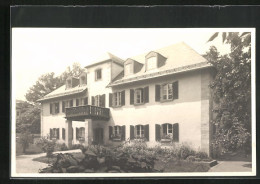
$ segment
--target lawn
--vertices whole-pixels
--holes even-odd
[[[160,169],[164,168],[164,171],[162,172],[207,172],[210,168],[207,164],[196,162],[191,162],[184,160],[177,160],[172,159],[167,161],[168,162],[163,161],[163,159],[158,159],[155,163],[155,168]],[[53,163],[56,161],[56,156],[55,154],[50,158],[48,160],[48,158],[44,156],[33,159],[35,161],[46,163],[48,164]],[[84,154],[80,153],[70,153],[78,160],[80,160],[84,158]]]
[[[18,142],[16,142],[16,156],[26,154],[36,154],[44,152],[41,150],[41,148],[34,144],[30,144],[29,147],[30,148],[27,148],[25,153],[23,153],[23,149],[21,144]]]

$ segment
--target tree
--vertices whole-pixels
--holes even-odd
[[[19,138],[19,142],[22,146],[23,150],[23,153],[25,153],[27,148],[29,147],[30,142],[32,142],[32,138],[30,134],[27,132],[25,132],[21,134]]]
[[[215,132],[213,146],[216,147],[221,147],[225,151],[235,151],[241,148],[248,150],[251,150],[251,145],[250,141],[251,135],[251,34],[228,33],[225,38],[225,42],[230,45],[230,54],[221,55],[213,45],[206,54],[206,57],[211,64],[216,68],[217,72],[213,82],[209,85],[213,93],[213,98],[215,106],[214,111],[216,115],[213,121],[216,129]]]
[[[34,104],[36,105],[30,106],[31,107],[25,109],[24,112],[21,113],[20,116],[17,117],[16,122],[16,132],[19,133],[29,132],[30,133],[36,133],[34,134],[40,133],[40,112],[41,114],[40,105],[38,104]]]
[[[72,66],[72,70],[69,65],[69,68],[68,66],[65,72],[64,72],[59,76],[55,77],[55,75],[53,72],[42,75],[36,82],[28,91],[25,96],[28,102],[36,103],[38,99],[39,99],[58,88],[64,84],[66,79],[70,76],[78,77],[80,74],[84,69],[82,69],[79,63],[74,63]]]

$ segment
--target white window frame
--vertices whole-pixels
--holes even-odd
[[[157,68],[157,56],[154,56],[147,58],[146,69],[148,72],[148,70],[152,70]]]
[[[99,108],[100,104],[100,95],[98,95],[94,96],[95,101],[94,99],[95,103],[94,106],[98,106]]]
[[[102,69],[96,69],[95,72],[95,81],[98,81],[102,79]],[[98,78],[98,73],[100,70],[100,78]]]
[[[171,83],[169,83],[161,85],[161,90],[162,88],[161,93],[161,99],[164,100],[172,100],[173,98],[173,87]],[[166,87],[166,89],[163,88]]]
[[[115,92],[113,95],[113,106],[117,107],[120,106],[121,106],[121,94],[122,96],[121,92]]]
[[[113,129],[114,132],[112,133],[116,136],[121,136],[122,131],[121,126],[117,126],[119,125],[113,127]]]
[[[137,104],[142,104],[143,103],[142,98],[142,89],[135,89],[134,94],[134,103]]]
[[[144,125],[136,125],[136,135],[139,137],[144,137],[145,136],[144,133]]]

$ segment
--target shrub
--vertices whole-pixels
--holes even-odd
[[[56,141],[54,140],[50,140],[45,137],[41,137],[43,138],[40,138],[36,144],[41,147],[42,151],[46,153],[47,158],[48,157],[52,156],[52,154],[56,145]]]
[[[185,159],[189,156],[195,156],[195,152],[190,146],[182,144],[176,151],[175,154],[178,158],[183,159]]]
[[[76,149],[80,149],[84,148],[84,146],[80,144],[73,144],[71,148],[71,150]]]
[[[28,133],[22,133],[19,137],[19,142],[22,146],[23,150],[23,153],[25,153],[27,148],[28,148],[30,143],[32,142],[32,138],[30,134]]]
[[[196,152],[196,157],[202,159],[207,159],[208,158],[208,154],[205,152],[200,151]]]
[[[65,143],[61,143],[63,144],[56,144],[56,149],[59,151],[64,151],[68,150],[68,148]]]

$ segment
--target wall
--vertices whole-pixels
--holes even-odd
[[[179,123],[179,141],[188,143],[197,149],[201,148],[202,138],[201,129],[202,113],[201,109],[202,105],[201,99],[202,95],[201,91],[202,87],[202,78],[204,78],[199,70],[198,71],[188,72],[181,74],[173,75],[165,77],[161,77],[156,79],[137,82],[119,87],[114,87],[112,91],[120,91],[125,90],[125,106],[117,108],[110,108],[112,116],[109,122],[109,125],[126,125],[126,138],[130,138],[130,125],[144,124],[149,124],[149,136],[150,142],[155,143],[155,124],[172,123]],[[167,102],[155,102],[155,84],[170,83],[175,81],[179,81],[179,98],[173,101]],[[149,85],[149,103],[137,106],[133,105],[130,105],[130,89],[141,87],[145,87]]]

